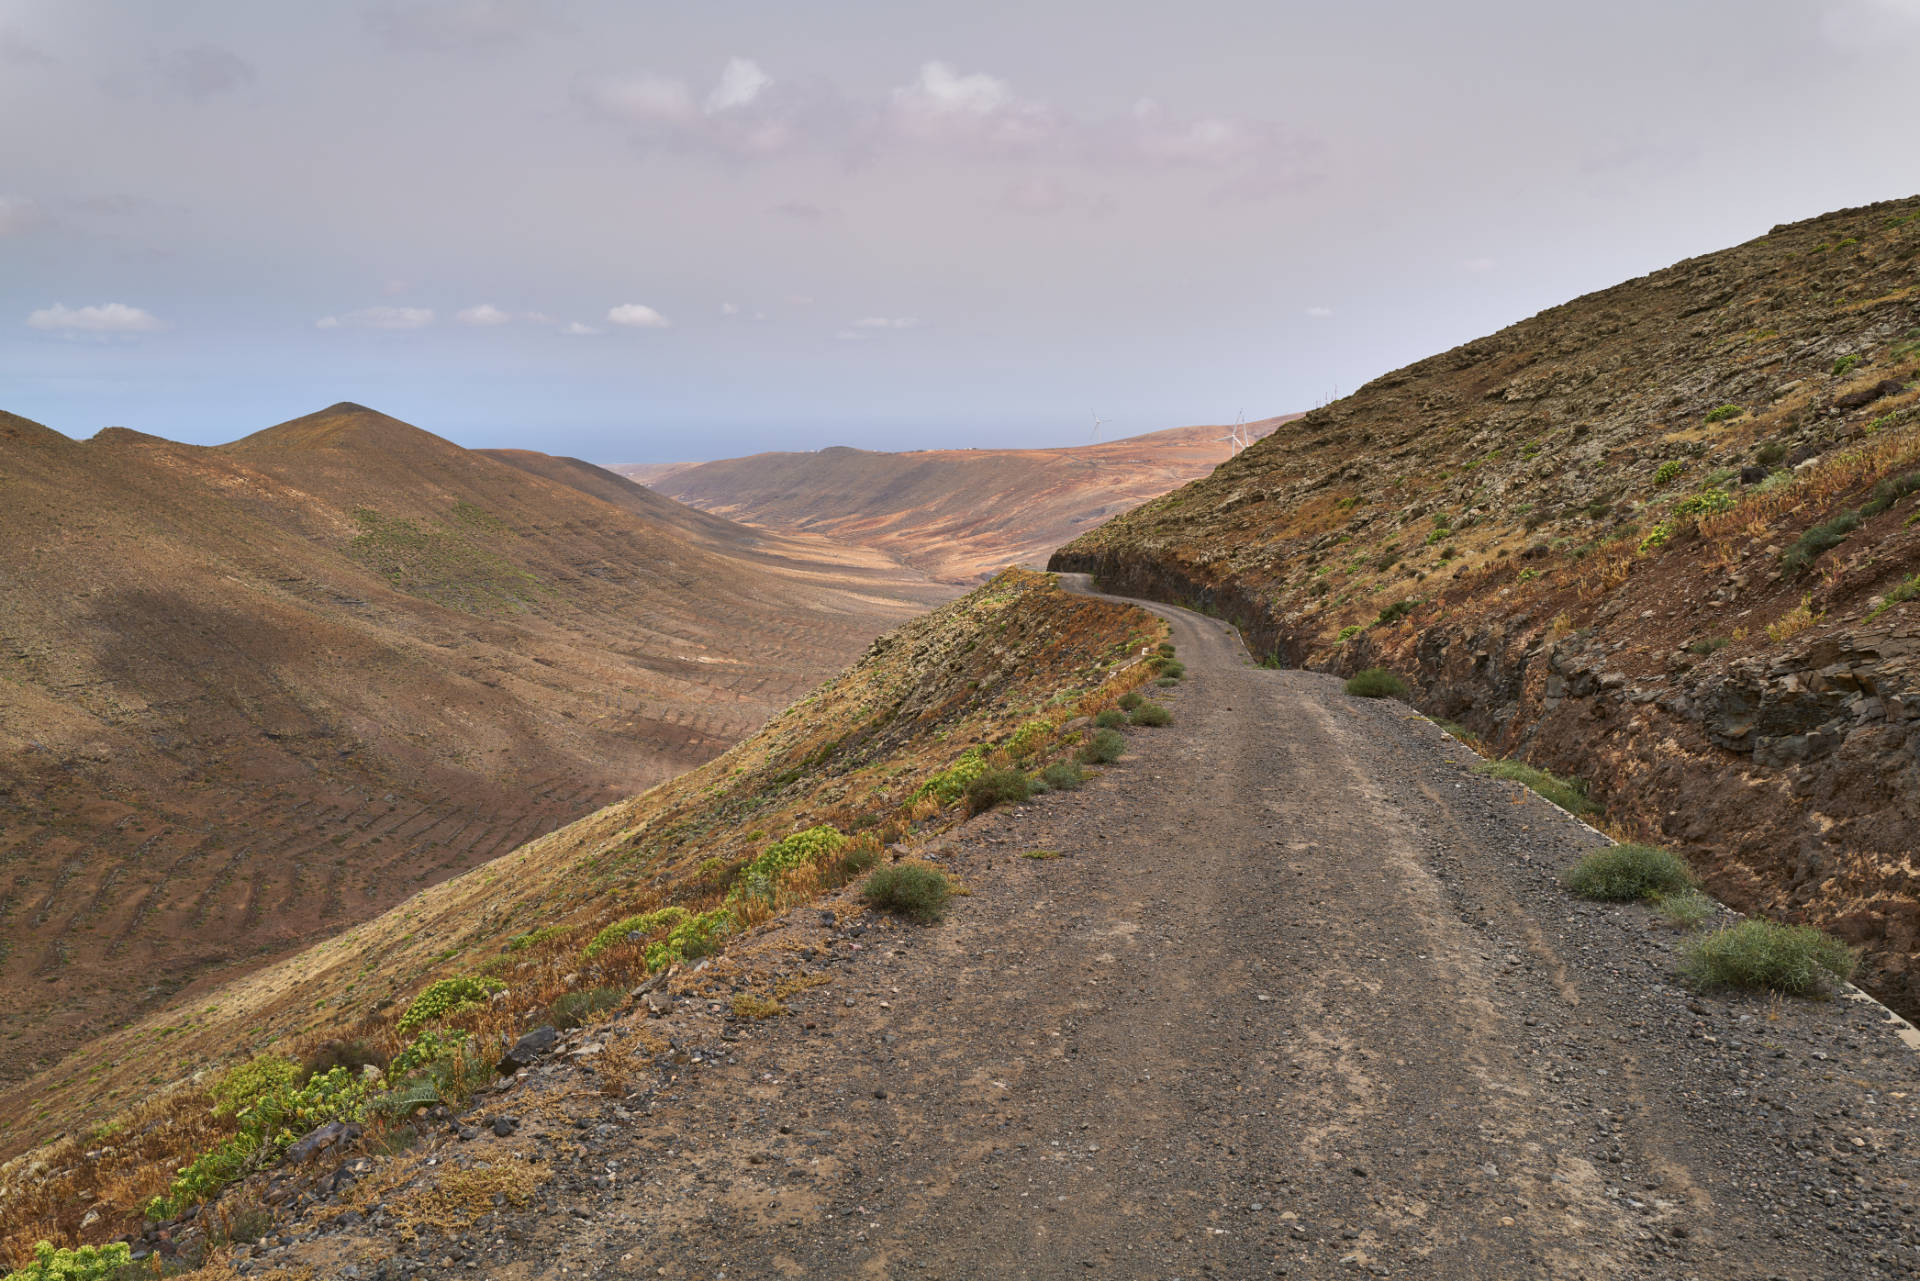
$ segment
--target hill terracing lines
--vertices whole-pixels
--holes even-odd
[[[1072,448],[1004,450],[940,450],[888,453],[837,447],[808,453],[768,453],[708,463],[623,467],[619,471],[676,500],[733,519],[782,531],[808,532],[876,548],[942,581],[974,582],[1010,564],[1039,567],[1053,550],[1094,523],[1206,474],[1231,453],[1227,428],[1198,425]],[[1248,424],[1250,436],[1266,435],[1288,416]]]
[[[1090,570],[1111,590],[1196,603],[1240,622],[1256,645],[1285,662],[1349,671],[1383,663],[1411,677],[1421,708],[1464,723],[1497,749],[1588,780],[1617,828],[1685,850],[1719,896],[1739,907],[1822,924],[1867,949],[1866,983],[1906,1014],[1920,1009],[1920,875],[1912,860],[1920,819],[1920,474],[1920,197],[1834,213],[1591,295],[1379,379],[1220,466],[1212,475],[1080,537],[1055,558],[1055,568]]]
[[[950,592],[923,584],[872,554],[770,536],[683,508],[588,465],[533,454],[490,458],[358,406],[341,405],[219,448],[188,447],[114,428],[84,443],[0,413],[0,980],[7,1039],[0,1080],[17,1080],[86,1037],[122,1024],[187,982],[361,921],[418,889],[718,754],[901,618]]]

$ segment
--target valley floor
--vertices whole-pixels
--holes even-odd
[[[468,1118],[479,1133],[369,1169],[351,1214],[264,1251],[266,1259],[374,1275],[774,1277],[1389,1276],[1444,1278],[1894,1277],[1920,1274],[1914,1134],[1920,1061],[1878,1005],[1690,993],[1673,976],[1674,931],[1640,907],[1585,904],[1558,888],[1559,871],[1601,838],[1528,792],[1470,773],[1474,755],[1399,702],[1349,699],[1329,676],[1255,669],[1223,624],[1154,606],[1169,619],[1191,679],[1172,696],[1173,726],[1131,732],[1133,752],[1088,787],[980,818],[924,850],[971,887],[941,926],[906,927],[865,915],[849,897],[750,941],[720,969],[746,994],[785,978],[787,1016],[735,1018],[720,985],[684,994],[669,1015],[586,1032]],[[480,1165],[534,1169],[539,1189],[522,1209],[498,1204],[446,1235],[405,1216],[411,1191]],[[628,1096],[608,1097],[589,1066],[622,1048],[646,1059]]]

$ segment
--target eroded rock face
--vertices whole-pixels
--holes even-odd
[[[1867,949],[1866,983],[1907,1013],[1920,1012],[1915,923],[1920,895],[1909,853],[1920,840],[1920,598],[1920,514],[1903,478],[1920,474],[1920,300],[1912,289],[1920,245],[1920,197],[1827,215],[1567,304],[1384,377],[1287,427],[1193,484],[1084,535],[1056,554],[1052,568],[1090,572],[1109,590],[1187,604],[1235,621],[1257,655],[1344,674],[1379,664],[1405,675],[1423,712],[1465,724],[1496,751],[1586,779],[1616,824],[1686,853],[1714,890],[1736,906],[1825,925]],[[1803,541],[1811,528],[1839,518],[1825,539]]]

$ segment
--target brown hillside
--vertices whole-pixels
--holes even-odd
[[[628,466],[619,471],[683,503],[733,519],[782,531],[802,531],[877,548],[943,582],[973,582],[1009,564],[1037,566],[1056,548],[1094,523],[1207,473],[1230,454],[1226,428],[1198,425],[1080,447],[1018,450],[941,450],[888,453],[837,447],[811,453],[769,453],[711,463]],[[1261,437],[1290,418],[1284,416],[1249,424],[1250,434]]]
[[[83,443],[7,414],[0,421],[0,877],[0,1007],[9,1040],[0,1080],[18,1080],[86,1038],[125,1024],[175,991],[360,921],[419,889],[716,755],[863,647],[877,631],[941,595],[864,551],[836,553],[678,509],[649,493],[606,495],[498,461],[356,405],[340,405],[218,448],[190,447],[115,428]]]
[[[1714,891],[1738,907],[1826,925],[1867,950],[1870,986],[1907,1014],[1920,1009],[1920,902],[1911,855],[1920,829],[1920,474],[1920,197],[1830,214],[1580,299],[1382,378],[1301,420],[1191,485],[1084,535],[1055,557],[1055,568],[1092,570],[1111,589],[1196,602],[1236,620],[1279,661],[1348,671],[1384,663],[1411,678],[1421,708],[1463,723],[1495,749],[1586,780],[1618,829],[1687,852]]]

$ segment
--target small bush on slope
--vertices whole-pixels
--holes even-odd
[[[862,887],[862,897],[873,907],[920,921],[936,921],[942,916],[951,893],[951,887],[947,877],[937,869],[922,864],[902,863],[885,866],[872,873]]]
[[[1041,778],[1046,786],[1054,790],[1072,790],[1083,785],[1086,779],[1084,772],[1073,762],[1059,762],[1048,766],[1041,772]]]
[[[1692,939],[1683,947],[1683,971],[1701,984],[1775,990],[1798,995],[1816,994],[1851,977],[1858,962],[1857,953],[1840,941],[1811,926],[1789,926],[1755,917]]]
[[[1677,893],[1691,887],[1694,878],[1683,861],[1666,850],[1638,844],[1620,844],[1597,850],[1585,856],[1567,872],[1564,882],[1568,889],[1582,897],[1604,901],[1627,901]]]
[[[1118,759],[1125,752],[1126,740],[1120,733],[1111,729],[1100,729],[1078,750],[1077,757],[1080,762],[1090,764],[1110,763]]]
[[[1104,709],[1095,716],[1093,722],[1097,728],[1117,728],[1127,723],[1127,714],[1117,707]]]
[[[33,1261],[22,1269],[8,1273],[4,1281],[113,1281],[132,1267],[131,1248],[127,1242],[116,1242],[101,1246],[82,1246],[75,1249],[57,1249],[43,1240],[36,1247]]]
[[[1404,700],[1408,694],[1408,689],[1404,681],[1395,674],[1383,668],[1375,667],[1359,672],[1345,683],[1345,690],[1348,694],[1368,698],[1390,697]]]
[[[1477,773],[1523,784],[1554,804],[1578,816],[1595,812],[1600,808],[1587,798],[1585,782],[1577,779],[1567,779],[1518,761],[1510,760],[1485,761],[1474,768]]]
[[[1031,786],[1026,775],[1018,769],[994,768],[982,773],[969,783],[966,792],[967,807],[970,814],[977,814],[1004,803],[1019,803],[1027,800],[1031,792]]]
[[[398,1031],[403,1035],[444,1019],[457,1012],[485,1002],[504,986],[496,980],[474,976],[457,976],[436,981],[422,990],[396,1025]]]
[[[1146,701],[1133,710],[1129,718],[1131,725],[1146,727],[1158,727],[1170,724],[1172,720],[1171,713],[1162,705]]]

